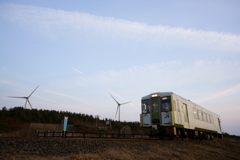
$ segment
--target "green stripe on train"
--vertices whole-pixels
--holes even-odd
[[[211,130],[200,128],[195,127],[195,130],[199,131],[208,132],[215,133],[219,133],[217,131]]]
[[[176,123],[172,126],[179,128],[184,128],[184,126],[180,124],[176,124]]]

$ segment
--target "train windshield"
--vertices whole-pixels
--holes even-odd
[[[161,109],[164,113],[165,112],[171,111],[171,99],[168,95],[167,97],[162,97],[161,100]]]
[[[150,113],[150,100],[143,100],[142,103],[142,112],[143,114]]]

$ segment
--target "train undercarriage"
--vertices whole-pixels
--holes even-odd
[[[165,125],[164,127],[157,125],[156,125],[152,127],[143,128],[144,130],[144,134],[146,134],[150,136],[151,137],[157,137],[160,139],[183,139],[181,140],[193,139],[208,140],[216,138],[221,138],[223,137],[222,134],[215,133],[203,131],[193,130],[189,129],[179,128],[172,126],[166,127]]]

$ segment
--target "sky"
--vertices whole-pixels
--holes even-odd
[[[119,103],[132,102],[121,106],[121,121],[139,121],[142,97],[155,92],[173,92],[217,114],[221,117],[223,131],[231,134],[240,135],[240,17],[240,0],[204,0],[200,1],[176,0],[169,1],[161,0],[146,1],[142,0],[124,0],[118,1],[104,0],[100,1],[96,0],[72,0],[68,1],[58,0],[47,1],[43,0],[32,1],[28,0],[0,0],[0,44],[1,48],[0,57],[0,107],[12,108],[16,106],[24,106],[26,100],[9,98],[7,96],[28,96],[39,85],[37,89],[30,98],[33,108],[81,113],[106,118],[115,119],[117,105],[110,95],[111,93]]]

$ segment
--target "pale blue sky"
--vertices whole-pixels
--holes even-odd
[[[139,121],[141,97],[154,92],[171,91],[200,105],[220,115],[222,119],[223,130],[228,133],[240,135],[240,125],[236,123],[240,120],[240,30],[240,2],[236,0],[220,1],[133,1],[79,1],[75,0],[69,1],[7,1],[1,0],[0,5],[0,36],[1,50],[0,57],[1,61],[0,68],[0,107],[6,106],[8,108],[25,105],[23,99],[11,99],[6,96],[28,96],[36,86],[41,85],[30,99],[33,108],[55,110],[65,110],[73,112],[78,112],[115,119],[116,104],[110,96],[109,92],[121,103],[129,100],[133,103],[122,106],[121,111],[121,120],[132,121]]]

